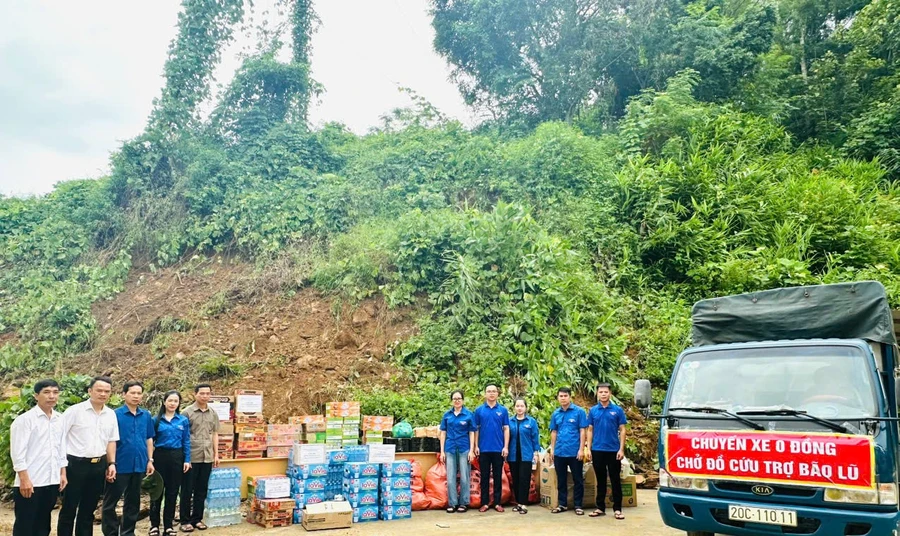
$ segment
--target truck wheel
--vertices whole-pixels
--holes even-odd
[[[713,533],[702,531],[687,531],[686,536],[715,536],[715,534]]]

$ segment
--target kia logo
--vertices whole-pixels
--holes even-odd
[[[762,496],[768,496],[773,494],[774,490],[771,486],[765,485],[754,485],[751,489],[752,493]]]

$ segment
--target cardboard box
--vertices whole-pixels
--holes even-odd
[[[325,464],[311,464],[295,465],[289,468],[288,471],[289,475],[294,478],[306,480],[313,479],[326,479],[329,475],[329,466],[326,462]]]
[[[234,459],[247,459],[264,458],[265,450],[260,450],[256,451],[234,451]]]
[[[541,506],[551,509],[558,507],[557,472],[551,464],[549,458],[545,455],[541,460],[541,468],[539,474],[539,480],[541,500]],[[597,487],[596,476],[590,463],[585,463],[584,468],[584,501],[583,508],[593,508],[596,504]],[[567,504],[570,509],[574,507],[574,482],[572,474],[567,472]]]
[[[292,435],[299,436],[302,432],[302,425],[290,424],[268,424],[266,427],[266,433],[269,435]]]
[[[298,478],[291,476],[291,493],[295,495],[301,495],[313,493],[324,493],[329,484],[327,477],[306,479]],[[302,506],[298,506],[300,509]]]
[[[331,417],[340,416],[349,416],[360,415],[360,402],[356,401],[344,401],[342,402],[329,402],[326,406],[326,416],[333,416]]]
[[[411,480],[409,476],[395,477],[382,477],[380,480],[380,489],[382,493],[394,490],[410,490]]]
[[[411,518],[412,509],[410,505],[382,505],[379,509],[379,517],[383,520],[394,520]]]
[[[636,477],[632,475],[632,476],[621,479],[622,492],[623,496],[622,503],[623,507],[637,507],[637,490]],[[611,483],[607,479],[607,490],[605,503],[608,510],[612,510],[613,506]]]
[[[235,407],[234,405],[235,414],[263,414],[263,391],[259,390],[243,389],[237,389],[235,392]]]
[[[228,396],[221,396],[215,395],[210,397],[208,404],[210,408],[217,413],[220,422],[231,422],[233,419],[232,402],[232,398]]]
[[[267,447],[267,443],[264,441],[246,441],[238,440],[235,445],[235,450],[238,452],[244,452],[259,451],[264,452]]]
[[[326,451],[326,456],[330,465],[340,465],[345,463],[349,461],[347,452],[342,449],[332,449]]]
[[[301,509],[310,504],[317,504],[326,501],[326,491],[311,491],[306,493],[297,493],[292,495],[296,509]]]
[[[409,477],[412,472],[412,463],[408,460],[403,460],[390,463],[381,464],[381,472],[383,477]]]
[[[347,499],[353,508],[357,508],[361,506],[378,506],[379,494],[377,490],[370,490],[347,493]]]
[[[381,492],[380,503],[382,506],[389,505],[410,505],[412,500],[412,493],[410,489],[395,489]]]
[[[267,446],[272,447],[287,447],[288,449],[292,446],[295,441],[298,441],[299,437],[294,435],[266,435]]]
[[[361,506],[353,508],[353,524],[373,521],[379,521],[379,510],[377,506],[373,505],[361,505]]]
[[[322,415],[301,415],[299,416],[293,416],[289,417],[289,424],[298,424],[302,425],[317,424],[325,424],[325,417]]]
[[[326,422],[324,420],[321,422],[302,424],[304,433],[308,434],[311,433],[326,432],[327,428]]]
[[[295,502],[293,498],[261,499],[257,497],[253,497],[251,500],[251,509],[259,511],[272,511],[270,512],[280,511],[293,512]]]
[[[231,422],[220,422],[219,427],[218,436],[219,434],[220,439],[224,436],[232,436],[235,432],[235,425]]]
[[[244,424],[265,424],[265,418],[260,414],[241,414],[235,413],[235,423]]]
[[[346,493],[377,492],[379,488],[380,479],[376,477],[363,477],[361,478],[349,477],[343,479],[342,490]]]
[[[266,529],[289,526],[292,524],[291,513],[286,517],[280,516],[274,519],[266,515],[265,512],[251,510],[248,514],[247,519],[249,523],[258,525]]]
[[[440,426],[430,426],[428,427],[418,427],[413,429],[414,437],[424,437],[439,438],[440,434]]]
[[[291,459],[291,465],[327,464],[326,450],[325,445],[304,445],[295,443],[292,448]]]
[[[248,477],[248,497],[250,488],[254,490],[253,496],[259,499],[282,499],[290,497],[291,493],[291,484],[290,480],[287,476],[279,475],[269,475],[265,476]]]
[[[373,463],[393,463],[395,460],[395,455],[396,445],[391,444],[387,445],[379,445],[373,444],[369,446],[369,461]]]
[[[266,458],[285,458],[289,457],[292,447],[288,446],[269,446],[266,450]]]
[[[330,501],[321,503],[307,505],[304,509],[302,517],[302,526],[308,531],[328,529],[347,528],[351,528],[353,517],[353,513],[352,508],[347,501]]]
[[[362,421],[362,429],[366,431],[379,431],[377,432],[391,431],[393,426],[393,416],[363,416]]]
[[[349,462],[343,465],[343,473],[345,478],[380,478],[381,474],[381,465],[368,462]]]

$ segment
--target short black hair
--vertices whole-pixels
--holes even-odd
[[[606,388],[611,390],[611,384],[607,383],[603,382],[605,383],[599,383],[597,386],[597,390],[601,389],[602,388]]]
[[[108,384],[112,387],[112,379],[108,376],[94,376],[91,380],[88,386],[88,389],[92,388],[98,382],[103,382]]]
[[[139,381],[128,381],[123,385],[123,389],[122,391],[123,393],[127,393],[130,389],[131,388],[136,386],[141,388],[141,392],[143,392],[144,388],[143,384]]]
[[[490,382],[486,384],[484,388],[484,391],[487,391],[488,388],[493,386],[494,387],[499,391],[500,390],[498,384],[493,382]]]
[[[464,400],[464,395],[462,391],[457,389],[458,390],[453,390],[450,394],[450,395],[451,402],[454,396],[454,395],[459,394],[461,399],[462,397]]]
[[[513,402],[513,407],[518,401],[522,401],[526,408],[527,411],[528,405],[528,404],[524,397],[519,396],[521,397],[516,397]]]
[[[557,392],[557,396],[561,393],[563,393],[571,395],[571,388],[567,387],[560,387]]]
[[[212,390],[212,386],[208,383],[200,383],[195,386],[194,390],[195,394],[199,392],[200,389],[205,388],[209,388],[211,392]]]
[[[35,383],[33,389],[35,394],[39,394],[43,389],[48,388],[54,387],[59,389],[59,385],[58,382],[52,379],[44,379]]]

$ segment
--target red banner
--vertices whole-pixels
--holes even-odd
[[[775,483],[811,486],[827,486],[855,489],[875,489],[874,445],[871,437],[840,434],[740,431],[679,430],[666,432],[666,470],[674,476]]]

